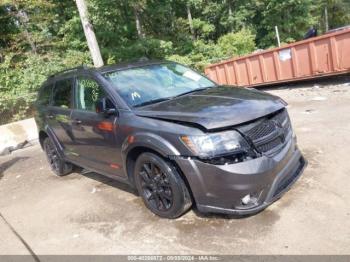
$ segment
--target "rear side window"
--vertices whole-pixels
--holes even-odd
[[[43,87],[39,95],[39,97],[37,103],[39,105],[44,106],[48,106],[50,102],[51,94],[52,89],[53,85],[48,85]]]
[[[56,82],[53,94],[53,106],[65,108],[71,108],[72,87],[72,80],[70,79],[67,79],[59,81]]]

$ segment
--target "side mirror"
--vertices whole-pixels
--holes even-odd
[[[118,115],[118,111],[117,110],[109,99],[105,98],[103,98],[99,100],[95,103],[96,112],[99,113],[103,113],[105,116],[106,117],[113,115]]]
[[[118,112],[116,108],[107,108],[109,109],[105,109],[104,113],[106,117],[112,115],[113,115],[117,116],[118,114]]]

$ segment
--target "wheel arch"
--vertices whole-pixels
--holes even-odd
[[[39,133],[39,142],[42,148],[43,148],[43,143],[45,139],[46,138],[50,138],[51,140],[55,145],[58,151],[59,155],[63,158],[64,158],[63,148],[60,143],[56,136],[52,130],[49,126],[45,126],[45,128],[40,130]]]
[[[192,190],[186,176],[172,156],[180,156],[180,154],[177,150],[175,151],[168,147],[166,143],[161,146],[159,146],[162,140],[153,141],[153,139],[149,139],[147,144],[146,142],[140,143],[135,142],[132,146],[130,144],[128,149],[124,151],[123,155],[124,161],[125,172],[127,176],[131,186],[135,187],[134,170],[137,158],[143,153],[148,152],[153,153],[171,163],[178,172],[185,184],[189,192],[193,204],[195,204],[195,200],[193,196]]]
[[[49,137],[47,133],[43,130],[40,130],[39,132],[38,139],[39,137],[39,142],[41,146],[42,150],[43,148],[43,143],[45,139],[45,138]]]
[[[168,141],[160,136],[152,133],[144,132],[137,132],[139,133],[131,134],[126,137],[122,145],[122,150],[121,150],[123,162],[123,166],[127,167],[128,159],[137,157],[143,152],[153,152],[159,155],[164,158],[170,158],[170,156],[180,155],[179,151]],[[125,168],[125,171],[129,179],[130,177],[130,170],[127,168]]]

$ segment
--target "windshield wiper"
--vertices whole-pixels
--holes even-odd
[[[188,94],[197,92],[209,89],[213,87],[216,87],[214,86],[208,86],[210,87],[205,87],[196,89],[186,92],[180,94],[173,97],[174,98],[186,95]]]
[[[168,97],[164,98],[161,98],[149,100],[135,105],[132,107],[140,107],[148,105],[157,103],[165,101],[172,99]]]

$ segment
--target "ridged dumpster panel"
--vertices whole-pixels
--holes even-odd
[[[221,84],[226,84],[242,86],[261,86],[270,84],[294,81],[346,73],[350,72],[350,29],[346,29],[290,44],[285,46],[251,54],[246,56],[231,59],[207,66],[205,72],[208,77]]]

